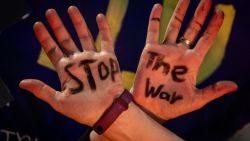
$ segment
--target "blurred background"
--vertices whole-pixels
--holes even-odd
[[[57,10],[62,20],[80,49],[80,43],[67,14],[67,9],[70,5],[74,5],[78,7],[82,13],[86,21],[95,40],[96,47],[99,48],[99,38],[97,26],[95,20],[96,15],[100,12],[106,14],[112,29],[112,34],[115,40],[116,46],[116,52],[122,72],[125,87],[129,89],[131,87],[141,52],[144,47],[149,16],[152,6],[156,3],[160,3],[164,5],[164,10],[161,21],[161,37],[162,37],[175,6],[178,0],[149,0],[145,1],[127,0],[60,0],[1,0],[0,3],[0,116],[0,141],[77,141],[85,133],[88,128],[56,112],[47,104],[27,92],[22,90],[18,87],[18,83],[25,78],[34,78],[42,80],[56,89],[60,91],[60,84],[56,72],[36,39],[33,32],[33,24],[37,21],[42,21],[52,34],[44,15],[47,8],[53,8]],[[248,123],[250,119],[250,62],[250,47],[249,43],[250,23],[249,17],[250,13],[250,1],[246,0],[213,0],[213,6],[203,30],[204,30],[215,9],[220,9],[224,11],[225,15],[225,20],[212,48],[210,50],[200,69],[197,86],[201,88],[220,80],[231,80],[236,82],[239,86],[238,91],[224,96],[208,104],[199,110],[169,121],[163,125],[184,139],[190,141],[221,141],[225,140],[236,141],[246,141],[250,140],[250,127]],[[200,0],[192,0],[186,16],[179,36],[181,36],[184,30],[192,16]]]

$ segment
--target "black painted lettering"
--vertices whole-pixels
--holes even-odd
[[[146,68],[147,68],[151,67],[156,57],[157,55],[158,57],[158,53],[149,51],[148,53],[149,55],[149,59],[147,63]]]
[[[119,74],[120,70],[119,71],[119,66],[117,61],[111,58],[108,60],[110,61],[111,73],[111,78],[114,83],[115,79],[115,75],[118,74]]]
[[[98,68],[99,76],[101,80],[105,80],[109,75],[109,69],[105,64],[104,62],[100,62],[98,65]]]
[[[149,97],[151,95],[152,98],[154,98],[159,95],[159,94],[164,86],[165,85],[160,85],[155,91],[155,87],[151,86],[150,85],[150,80],[148,77],[146,80],[145,95],[147,97]]]
[[[168,101],[170,100],[171,95],[166,92],[161,92],[159,96],[160,99],[164,99]]]
[[[71,88],[69,89],[71,94],[75,94],[81,92],[84,88],[84,86],[80,79],[79,79],[75,76],[69,71],[69,68],[73,66],[73,64],[69,64],[65,67],[65,71],[78,85],[78,87],[76,88]]]
[[[171,104],[173,104],[177,102],[178,101],[183,99],[183,96],[181,95],[177,95],[176,92],[173,92],[173,94],[168,93],[164,91],[162,91],[162,90],[164,86],[163,84],[157,87],[157,90],[154,86],[150,86],[150,80],[148,77],[146,80],[145,95],[146,97],[150,97],[150,95],[153,99],[154,98],[158,96],[159,96],[159,98],[167,101]]]
[[[163,75],[167,75],[168,74],[170,69],[170,65],[168,63],[164,62],[164,59],[165,57],[161,55],[159,56],[158,56],[154,66],[152,69],[153,70],[157,70],[161,67],[163,67],[163,72],[161,72],[165,74]]]
[[[89,87],[90,85],[91,90],[96,90],[96,86],[95,81],[90,68],[90,64],[94,63],[96,60],[90,59],[85,59],[87,60],[82,60],[79,65],[79,66],[83,66],[85,72],[86,72],[88,81],[89,83]]]
[[[183,98],[183,96],[181,95],[177,95],[175,91],[172,95],[170,102],[170,104],[173,104],[179,100],[182,100]]]
[[[185,81],[185,78],[181,78],[180,75],[183,75],[187,73],[188,71],[187,67],[185,66],[174,66],[173,70],[171,71],[172,77],[173,80],[177,82],[181,82]]]

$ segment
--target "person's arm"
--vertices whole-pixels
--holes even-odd
[[[194,41],[196,40],[210,9],[212,1],[210,0],[202,0],[197,8],[193,17],[183,35],[180,39],[177,39],[180,29],[190,1],[188,0],[180,0],[173,14],[165,34],[165,39],[163,43],[159,43],[159,27],[162,12],[162,8],[160,4],[156,4],[153,8],[149,19],[149,23],[146,44],[140,59],[140,62],[137,70],[134,84],[131,91],[133,94],[135,102],[146,112],[157,121],[163,122],[196,110],[199,109],[209,102],[230,92],[237,90],[237,84],[231,81],[220,81],[203,89],[196,88],[196,80],[199,68],[205,56],[212,44],[223,22],[224,16],[223,11],[216,11],[213,16],[203,34],[198,40],[197,44],[193,45]],[[103,137],[95,136],[96,141],[104,139]]]
[[[104,134],[100,135],[93,131],[90,133],[89,137],[91,141],[136,141],[140,140],[147,141],[155,141],[153,140],[162,141],[182,141],[182,139],[177,136],[173,133],[160,125],[133,103],[131,103],[128,110],[122,113],[119,117],[110,127]],[[87,138],[88,134],[86,134],[85,138]],[[87,141],[83,139],[79,141]]]
[[[83,52],[78,49],[60,19],[57,13],[54,9],[49,9],[46,13],[46,17],[61,47],[61,49],[51,36],[45,27],[41,22],[36,22],[34,25],[35,34],[38,40],[56,69],[61,83],[62,89],[61,91],[57,91],[40,80],[32,79],[25,79],[20,82],[20,87],[29,91],[52,106],[58,112],[82,124],[93,127],[102,117],[107,111],[114,101],[122,94],[124,94],[124,88],[122,83],[119,65],[114,52],[114,48],[109,26],[104,15],[100,14],[96,18],[101,37],[101,51],[96,53],[92,37],[82,16],[77,8],[71,5],[68,10],[69,15],[75,28],[83,48]],[[179,138],[167,130],[160,126],[144,113],[132,102],[130,102],[127,110],[120,114],[106,131],[103,135],[112,140],[122,141],[144,139],[143,134],[148,133],[145,137],[145,141],[154,139],[163,140],[179,140]],[[125,101],[120,101],[124,104]]]
[[[155,141],[153,140],[162,141],[179,141],[183,140],[170,131],[159,124],[151,118],[138,107],[135,104],[131,103],[128,110],[121,114],[118,119],[114,122],[106,132],[104,136],[113,141],[136,141],[140,140],[147,141]]]
[[[185,15],[189,5],[189,0],[180,0],[173,14],[165,33],[165,38],[163,43],[159,43],[159,27],[162,9],[161,5],[157,4],[154,6],[150,16],[146,44],[141,56],[136,75],[135,81],[132,90],[135,102],[151,114],[159,121],[166,121],[196,110],[201,108],[209,102],[230,92],[237,90],[237,84],[231,81],[220,81],[201,89],[196,88],[196,81],[198,72],[201,64],[204,58],[212,44],[223,22],[224,16],[223,11],[215,11],[204,32],[200,37],[198,35],[202,27],[210,9],[212,1],[210,0],[201,0],[199,5],[196,10],[194,15],[181,38],[178,40],[178,35]],[[196,44],[194,44],[197,37],[199,37]]]

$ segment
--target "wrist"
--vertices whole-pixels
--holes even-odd
[[[160,124],[162,124],[166,121],[168,120],[166,120],[161,118],[154,113],[149,110],[143,105],[142,106],[140,98],[135,97],[133,89],[133,86],[130,90],[130,93],[133,94],[133,102],[144,112],[153,119]]]
[[[132,101],[129,105],[128,110],[124,111],[116,120],[104,134],[104,136],[105,136],[111,140],[128,141],[139,141],[137,140],[150,141],[154,140],[163,141],[179,141],[183,139],[181,139],[170,131],[166,129],[152,119],[145,113],[135,104]]]
[[[124,111],[116,120],[104,134],[106,136],[111,138],[111,140],[131,140],[132,138],[131,132],[130,129],[132,129],[134,126],[134,121],[136,121],[138,115],[136,115],[137,110],[138,110],[136,106],[132,101],[128,106],[128,110]]]
[[[162,124],[168,120],[166,120],[161,118],[156,115],[150,111],[143,107],[145,106],[141,105],[136,101],[133,102],[144,112],[150,117],[160,124]]]
[[[126,90],[124,90],[120,96],[114,100],[110,107],[109,106],[106,110],[93,126],[93,129],[96,133],[101,134],[105,132],[112,124],[120,115],[120,114],[128,109],[128,105],[132,100],[132,95]]]

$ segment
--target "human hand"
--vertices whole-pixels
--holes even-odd
[[[84,19],[77,8],[74,6],[68,7],[68,13],[75,28],[84,51],[82,52],[77,48],[74,42],[65,28],[56,11],[52,9],[47,10],[46,17],[61,47],[61,50],[53,39],[45,27],[41,22],[36,22],[34,25],[34,31],[38,40],[55,67],[61,83],[62,89],[61,91],[57,91],[39,80],[33,79],[27,79],[20,82],[20,87],[33,93],[37,97],[48,103],[57,111],[83,124],[91,126],[97,121],[104,112],[112,103],[114,98],[118,97],[124,90],[122,83],[119,67],[114,51],[114,47],[109,27],[109,26],[103,14],[99,14],[96,19],[101,36],[101,45],[102,49],[100,52],[96,52],[91,34],[90,33]]]
[[[220,11],[216,11],[209,23],[205,31],[192,50],[189,44],[193,42],[199,33],[211,6],[211,0],[201,0],[201,1],[195,13],[184,34],[181,42],[176,43],[177,38],[187,9],[189,4],[189,0],[180,0],[172,17],[169,25],[166,31],[164,43],[159,43],[159,26],[162,9],[161,5],[157,4],[153,7],[150,17],[148,30],[145,48],[144,48],[137,71],[132,93],[134,94],[134,99],[142,108],[155,116],[159,119],[165,121],[193,111],[199,109],[209,102],[229,92],[237,90],[237,86],[234,82],[228,81],[220,81],[203,89],[196,89],[196,79],[199,68],[205,56],[213,42],[223,22],[224,14]]]

